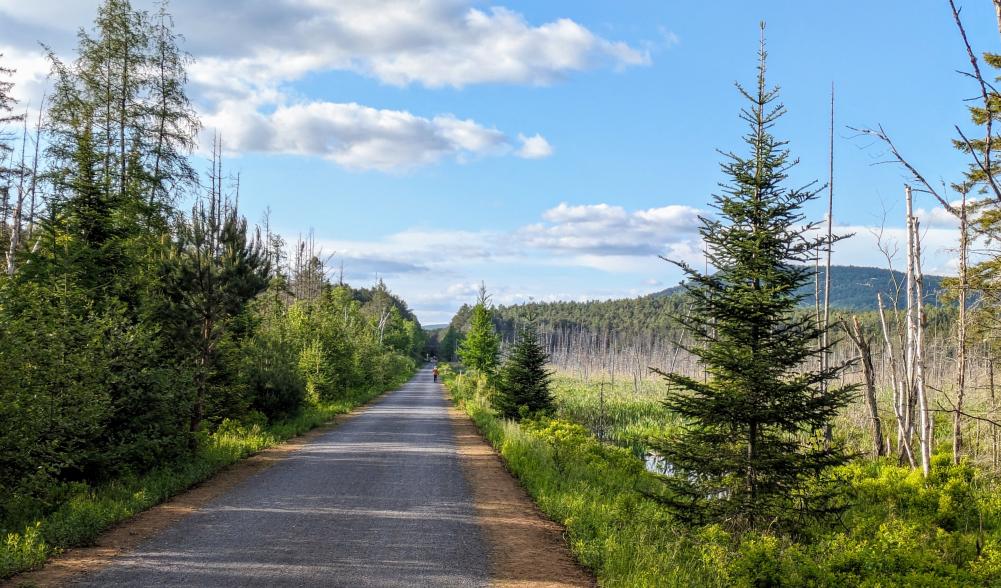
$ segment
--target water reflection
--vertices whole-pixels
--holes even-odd
[[[663,457],[653,452],[647,452],[644,456],[644,461],[647,471],[658,474],[665,475],[672,475],[674,471],[673,465]]]

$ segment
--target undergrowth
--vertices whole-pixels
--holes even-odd
[[[851,507],[840,517],[810,526],[797,538],[760,531],[736,535],[715,526],[688,527],[673,519],[655,498],[664,488],[631,448],[598,441],[590,427],[565,419],[576,410],[556,409],[561,418],[517,423],[497,418],[488,401],[491,390],[485,381],[444,370],[444,379],[456,402],[468,413],[546,515],[565,526],[569,546],[581,563],[594,571],[602,586],[989,586],[1001,584],[1001,486],[997,479],[969,464],[952,465],[947,453],[936,457],[931,478],[889,460],[860,460],[839,469]]]

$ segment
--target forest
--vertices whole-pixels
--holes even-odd
[[[314,426],[408,379],[422,355],[425,337],[415,316],[382,282],[361,289],[331,279],[329,260],[310,237],[290,243],[267,227],[251,225],[239,210],[239,179],[225,170],[221,136],[209,157],[192,155],[202,126],[185,92],[189,62],[165,5],[153,13],[134,9],[124,0],[105,1],[92,28],[81,33],[75,59],[66,62],[51,54],[51,91],[37,112],[19,112],[11,97],[10,68],[0,68],[0,121],[0,248],[4,253],[0,284],[0,540],[0,579],[38,564],[51,552],[91,541],[101,530],[207,477],[230,462]]]

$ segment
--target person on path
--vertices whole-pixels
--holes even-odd
[[[438,374],[439,374],[437,366],[435,366],[432,371],[433,379],[434,382],[437,382]]]

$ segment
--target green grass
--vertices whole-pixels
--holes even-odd
[[[1001,586],[1001,484],[996,477],[967,463],[953,466],[947,453],[936,456],[931,477],[925,481],[920,472],[897,466],[894,460],[859,460],[838,470],[850,507],[840,518],[813,525],[796,538],[761,532],[733,535],[716,526],[688,527],[677,521],[653,497],[663,490],[655,475],[647,473],[631,448],[600,442],[586,426],[565,419],[578,414],[585,421],[595,413],[589,387],[559,380],[556,386],[558,405],[570,398],[573,404],[557,406],[561,418],[519,423],[497,419],[487,400],[491,391],[484,382],[445,371],[445,381],[457,403],[470,415],[546,515],[566,527],[569,546],[580,561],[595,572],[602,586]],[[643,431],[654,415],[632,407],[637,395],[629,392],[618,415],[619,431]]]
[[[552,387],[557,409],[557,417],[583,425],[593,434],[618,445],[630,447],[640,454],[650,438],[662,435],[675,422],[661,402],[664,395],[663,383],[653,380],[641,380],[635,387],[633,381],[597,382],[586,383],[566,375],[559,374],[554,377]],[[601,400],[602,393],[604,397],[603,408]]]
[[[192,458],[147,473],[138,477],[122,479],[93,488],[83,484],[73,484],[67,488],[67,499],[50,513],[23,525],[19,531],[7,532],[0,543],[0,579],[38,567],[50,556],[70,547],[90,544],[102,532],[111,526],[154,506],[198,483],[204,481],[225,467],[267,448],[304,433],[378,396],[382,391],[372,390],[356,393],[345,399],[305,408],[296,416],[268,426],[246,425],[227,420],[213,434],[207,435]],[[405,382],[407,378],[401,378],[391,389]]]

